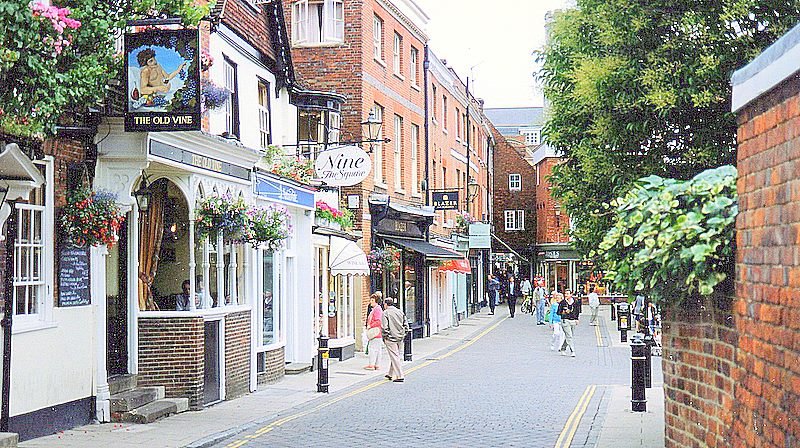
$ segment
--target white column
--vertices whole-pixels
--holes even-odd
[[[217,276],[217,306],[220,307],[225,305],[224,277],[224,242],[222,233],[221,231],[217,233],[217,246],[216,244],[217,252],[216,264]]]
[[[203,272],[202,276],[203,286],[203,294],[201,298],[201,308],[205,309],[210,307],[210,285],[209,281],[210,273],[210,244],[208,236],[203,242],[202,265]]]
[[[196,282],[196,274],[195,237],[195,223],[191,211],[189,214],[188,228],[189,227],[188,233],[189,265],[189,276],[190,288],[189,310],[193,312],[196,308],[195,300],[197,287]]]
[[[106,246],[91,247],[91,298],[95,307],[96,339],[96,417],[99,422],[110,422],[110,394],[108,380],[106,355],[107,349],[107,309],[106,286],[106,257],[108,253]]]
[[[228,282],[230,294],[230,305],[238,305],[237,278],[237,249],[236,245],[232,244],[228,247],[230,247],[229,270],[228,268],[229,273]]]
[[[128,317],[128,335],[129,371],[132,375],[138,373],[138,318],[139,312],[138,285],[139,279],[138,275],[139,269],[139,219],[140,215],[135,202],[131,213],[132,217],[128,230]]]

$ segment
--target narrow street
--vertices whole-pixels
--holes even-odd
[[[608,398],[606,394],[608,386],[629,384],[629,350],[626,346],[610,347],[611,337],[619,338],[618,332],[609,333],[611,322],[606,315],[598,327],[588,326],[588,317],[584,314],[576,332],[578,356],[574,358],[561,356],[549,350],[550,326],[537,326],[532,316],[519,313],[511,320],[503,304],[493,318],[496,322],[463,344],[407,365],[406,383],[394,383],[384,380],[365,381],[326,399],[296,408],[215,445],[219,447],[338,446],[394,445],[403,446],[524,446],[528,447],[595,446]],[[654,376],[660,379],[660,362],[654,364]]]

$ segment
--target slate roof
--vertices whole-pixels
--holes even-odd
[[[484,108],[484,113],[494,125],[504,135],[513,128],[517,129],[521,127],[541,127],[544,123],[544,109],[541,107],[514,107],[510,108]],[[518,131],[511,134],[519,134]]]

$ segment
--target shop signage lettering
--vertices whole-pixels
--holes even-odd
[[[150,29],[142,32],[125,34],[124,43],[124,54],[126,81],[125,122],[125,131],[150,132],[200,130],[201,102],[200,90],[199,47],[199,34],[197,29],[166,30]]]
[[[260,174],[256,177],[255,190],[256,195],[269,200],[280,202],[310,210],[315,208],[314,191],[307,190]]]
[[[58,303],[60,307],[84,306],[91,304],[90,284],[89,269],[89,249],[70,246],[66,246],[59,252],[59,292]]]
[[[556,259],[560,258],[560,251],[546,251],[545,254],[545,258],[550,259]]]
[[[459,203],[459,190],[441,190],[439,191],[432,191],[432,202],[435,210],[457,210]]]
[[[419,225],[412,221],[388,218],[384,218],[375,224],[375,230],[379,233],[389,235],[408,237],[424,237],[424,234]]]
[[[172,161],[226,175],[249,181],[251,178],[251,170],[247,168],[236,165],[198,154],[160,142],[156,140],[150,140],[149,145],[149,154],[156,156]]]
[[[469,226],[469,249],[491,249],[491,239],[490,232],[491,228],[490,224],[482,223],[471,223]]]
[[[368,176],[371,170],[371,160],[368,154],[360,148],[356,146],[343,146],[337,148],[327,149],[320,152],[315,162],[315,170],[317,178],[330,186],[350,186],[358,184]]]

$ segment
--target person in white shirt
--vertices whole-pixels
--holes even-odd
[[[597,326],[597,319],[600,303],[599,295],[596,288],[588,294],[589,305],[591,312],[590,325]]]

